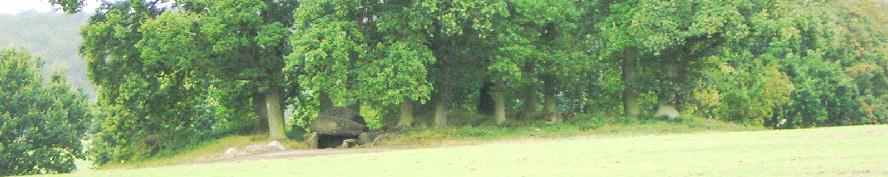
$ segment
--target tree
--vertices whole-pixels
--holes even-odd
[[[581,10],[576,8],[576,2],[568,0],[560,1],[516,1],[506,1],[508,12],[499,20],[494,22],[495,29],[494,36],[498,50],[489,67],[490,72],[494,74],[494,79],[509,85],[528,88],[525,94],[525,102],[529,105],[534,105],[535,99],[534,87],[538,82],[542,82],[544,99],[544,111],[550,122],[560,122],[562,119],[556,108],[555,97],[569,83],[576,83],[579,73],[588,70],[590,64],[584,55],[583,48],[576,44],[582,41],[577,29]],[[524,108],[532,113],[536,108]],[[497,95],[497,100],[501,99],[503,93]],[[502,117],[498,117],[497,121],[501,122]]]
[[[225,90],[244,89],[241,91],[231,91],[230,93],[252,99],[254,114],[257,118],[256,131],[266,127],[271,139],[284,139],[283,102],[286,99],[283,86],[286,78],[282,70],[284,63],[283,57],[290,52],[289,44],[286,40],[290,34],[289,26],[293,23],[292,11],[296,8],[297,4],[293,1],[228,0],[224,1],[208,1],[197,0],[176,2],[187,12],[170,14],[190,16],[184,20],[193,19],[178,28],[193,30],[194,35],[180,38],[198,42],[180,41],[171,38],[167,41],[155,43],[158,47],[165,45],[176,46],[204,46],[192,51],[206,54],[205,56],[195,55],[194,60],[202,60],[196,65],[220,79],[219,86]],[[163,23],[176,23],[177,19],[158,19]],[[235,104],[248,101],[235,99],[227,104]],[[193,54],[188,51],[178,51],[177,54]],[[149,36],[145,40],[153,40],[158,38]],[[149,48],[143,51],[157,51]]]
[[[78,91],[74,91],[68,86],[61,72],[54,73],[47,82],[39,77],[39,69],[42,64],[39,58],[33,57],[25,51],[13,49],[3,49],[0,53],[0,77],[4,82],[0,83],[0,99],[4,104],[0,105],[0,175],[23,175],[41,173],[66,173],[75,170],[74,158],[85,159],[85,154],[80,140],[84,135],[93,116],[86,101],[86,96]]]
[[[149,14],[143,18],[151,20],[132,21],[128,22],[140,30],[132,32],[137,35],[146,34],[140,38],[136,37],[124,39],[128,42],[140,44],[136,49],[141,53],[140,57],[150,60],[163,60],[170,56],[178,61],[174,65],[163,64],[158,66],[180,71],[201,71],[204,84],[196,85],[208,85],[212,83],[214,90],[226,93],[221,103],[228,107],[235,107],[249,103],[253,103],[253,112],[256,118],[254,131],[264,131],[268,128],[273,129],[269,132],[271,139],[284,139],[282,103],[285,99],[282,88],[284,76],[281,70],[283,66],[283,56],[289,52],[286,39],[289,34],[287,26],[293,22],[291,13],[296,5],[294,1],[177,1],[173,7],[183,11],[164,13],[166,9],[154,6],[160,1],[128,1],[117,3],[104,3],[105,7],[137,6],[134,10],[145,9],[145,11],[127,14],[133,16],[140,14]],[[178,72],[182,77],[194,80],[196,76]],[[136,24],[150,22],[155,24],[140,28]],[[58,2],[63,6],[70,6],[70,3]],[[166,33],[167,30],[179,31],[177,33]],[[257,11],[261,11],[260,16],[253,15]],[[271,115],[272,119],[266,119],[266,114]],[[108,12],[101,12],[98,16],[103,16]],[[160,14],[171,14],[156,18]]]
[[[156,20],[165,10],[155,6],[156,1],[148,2],[135,0],[104,4],[81,30],[84,40],[80,53],[87,58],[88,77],[99,89],[99,97],[97,103],[101,112],[100,126],[96,126],[98,138],[93,141],[96,148],[90,149],[97,165],[112,161],[126,161],[151,157],[157,153],[183,147],[187,144],[207,139],[217,134],[224,133],[231,129],[220,125],[238,118],[217,112],[221,106],[214,101],[217,90],[210,86],[215,78],[194,65],[198,61],[192,60],[203,55],[197,51],[201,45],[176,48],[178,46],[149,47],[162,41],[143,40],[148,36],[171,37],[189,35],[189,29],[177,28],[169,33],[152,30],[161,28],[166,25]],[[166,15],[161,19],[180,19],[189,17]],[[188,24],[174,23],[180,26]]]
[[[447,126],[448,113],[452,106],[471,101],[470,95],[477,92],[483,87],[488,63],[487,59],[490,55],[490,51],[496,48],[485,42],[493,29],[492,20],[495,15],[503,11],[503,3],[499,1],[455,0],[448,1],[430,0],[414,1],[403,12],[403,17],[411,17],[408,24],[412,26],[427,39],[425,43],[432,52],[436,61],[428,66],[428,78],[434,87],[431,98],[433,104],[434,118],[437,127],[442,128]]]
[[[844,72],[852,78],[857,88],[856,93],[861,111],[865,117],[858,120],[844,120],[848,124],[871,123],[883,123],[888,122],[888,107],[885,103],[888,91],[884,85],[888,83],[888,76],[886,72],[888,65],[888,12],[884,11],[888,8],[888,2],[881,0],[849,0],[845,1],[832,1],[827,4],[834,8],[829,9],[837,16],[837,24],[840,28],[837,41],[844,46],[838,49],[837,61],[842,65]]]
[[[851,79],[843,72],[840,64],[834,60],[838,58],[836,50],[844,47],[835,40],[838,33],[833,16],[829,13],[827,4],[823,2],[810,2],[777,1],[769,3],[752,3],[745,7],[758,11],[749,17],[751,33],[746,41],[740,45],[743,50],[735,50],[735,54],[751,56],[768,66],[775,65],[787,78],[791,82],[793,87],[788,95],[791,100],[776,104],[773,111],[764,111],[765,115],[751,118],[757,123],[759,117],[764,118],[764,124],[770,126],[776,126],[784,124],[777,128],[805,127],[842,124],[848,120],[857,119],[861,115],[856,111],[859,107],[854,94],[855,86],[850,83]],[[752,62],[734,61],[740,65],[755,66]],[[768,94],[755,93],[760,96]],[[781,100],[768,98],[764,100]],[[771,92],[778,89],[770,88]],[[749,98],[760,97],[753,95]]]
[[[89,77],[100,89],[99,104],[103,114],[92,154],[98,164],[114,161],[123,161],[146,158],[163,151],[180,148],[187,144],[241,130],[250,121],[243,121],[250,104],[257,121],[265,121],[269,123],[255,122],[253,131],[267,131],[264,125],[268,125],[270,139],[285,139],[282,102],[286,99],[283,86],[286,78],[281,71],[284,65],[283,58],[290,50],[287,40],[292,22],[292,11],[297,4],[293,1],[199,1],[177,1],[170,7],[160,7],[156,5],[166,0],[131,0],[113,2],[105,1],[82,30],[84,41],[80,52],[87,58]],[[61,6],[69,13],[77,12],[82,1],[50,1]],[[263,118],[266,113],[272,118]]]
[[[294,52],[288,58],[288,71],[293,72],[301,72],[298,82],[317,96],[322,111],[330,106],[355,105],[364,100],[369,104],[384,105],[400,105],[402,114],[398,127],[412,127],[412,103],[427,101],[432,88],[426,78],[427,73],[426,66],[436,61],[431,52],[424,44],[425,36],[413,32],[420,29],[402,17],[404,2],[385,2],[357,0],[322,0],[303,2],[295,12],[295,19],[299,19],[294,26],[295,35],[291,38]]]
[[[624,113],[631,116],[637,112],[635,88],[638,84],[634,76],[638,58],[647,58],[646,65],[657,64],[662,68],[656,68],[661,75],[653,84],[657,84],[658,100],[657,116],[664,115],[672,119],[678,116],[677,104],[687,97],[687,93],[700,70],[708,67],[710,56],[716,55],[725,47],[743,38],[748,28],[742,19],[744,14],[739,12],[739,6],[744,2],[732,1],[677,1],[639,0],[637,1],[609,2],[609,16],[598,25],[608,42],[603,57],[621,57],[623,63]]]
[[[623,116],[635,117],[639,115],[638,94],[637,90],[640,85],[638,78],[638,65],[640,56],[637,45],[636,40],[638,34],[630,32],[628,28],[632,25],[632,21],[637,10],[634,6],[638,4],[638,1],[604,1],[597,3],[590,3],[590,9],[587,13],[590,18],[598,17],[603,19],[598,22],[585,24],[593,27],[589,27],[589,33],[596,34],[600,37],[594,39],[603,41],[604,46],[599,57],[605,59],[615,59],[605,63],[619,63],[621,70],[622,95]],[[596,7],[600,7],[601,10],[596,10]]]

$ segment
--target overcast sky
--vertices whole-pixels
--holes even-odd
[[[21,12],[30,11],[32,10],[40,12],[45,12],[54,11],[53,6],[49,5],[48,0],[0,0],[0,14],[17,14]],[[101,3],[97,0],[84,0],[86,7],[81,11],[88,12],[93,12]]]

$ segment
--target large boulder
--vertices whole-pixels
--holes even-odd
[[[676,120],[680,115],[679,111],[673,106],[671,105],[659,105],[654,117],[667,120]]]
[[[306,142],[313,148],[329,148],[342,147],[341,145],[345,144],[345,148],[359,145],[357,140],[360,134],[370,131],[364,120],[357,111],[352,110],[346,107],[334,107],[328,109],[315,118],[310,125],[312,132],[306,135]]]
[[[369,130],[363,118],[357,112],[345,107],[333,107],[324,112],[313,120],[310,126],[312,131],[324,135],[347,136],[356,136],[363,132],[365,132]]]
[[[308,133],[304,135],[305,137],[305,141],[309,147],[310,148],[314,149],[318,149],[319,147],[318,140],[320,137],[320,135],[316,132],[311,132],[313,133]]]
[[[378,139],[376,138],[383,136],[383,134],[379,132],[365,132],[358,135],[358,144],[365,145],[373,146],[377,141]]]

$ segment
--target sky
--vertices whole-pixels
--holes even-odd
[[[17,14],[22,12],[29,11],[45,12],[54,11],[54,7],[46,0],[0,0],[0,14]],[[84,0],[86,7],[81,11],[86,12],[93,12],[100,4],[99,0]]]

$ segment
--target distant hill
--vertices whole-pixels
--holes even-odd
[[[11,46],[23,47],[29,49],[31,53],[41,57],[45,63],[44,68],[42,68],[42,75],[46,76],[55,71],[61,69],[65,69],[68,80],[71,85],[77,88],[82,88],[92,101],[96,98],[96,89],[89,83],[86,70],[86,61],[77,54],[82,40],[81,36],[79,35],[80,27],[85,24],[91,15],[82,13],[76,14],[65,14],[49,12],[45,13],[31,12],[25,12],[17,15],[0,15],[0,36],[0,48],[5,48]]]

